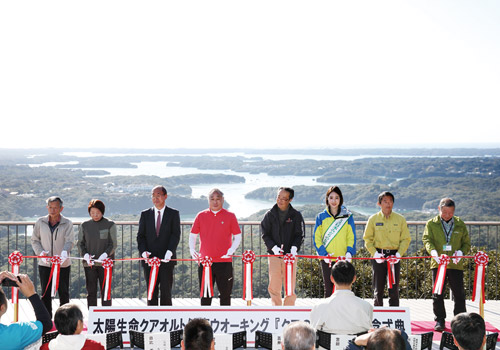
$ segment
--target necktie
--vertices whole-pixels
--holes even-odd
[[[161,213],[159,210],[158,213],[156,225],[156,236],[158,237],[159,235],[161,223]]]

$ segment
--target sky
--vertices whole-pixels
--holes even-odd
[[[481,146],[500,147],[500,1],[443,0],[277,1],[273,0],[235,1],[204,0],[158,1],[27,1],[0,1],[0,148],[122,148],[313,148]]]

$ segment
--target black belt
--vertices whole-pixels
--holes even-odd
[[[394,255],[399,251],[396,249],[384,249],[376,248],[376,250],[380,253],[384,254],[384,256],[389,256]]]

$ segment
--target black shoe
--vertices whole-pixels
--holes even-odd
[[[443,320],[438,320],[435,325],[434,330],[439,332],[443,332],[445,329],[445,321]]]

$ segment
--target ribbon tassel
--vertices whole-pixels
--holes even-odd
[[[447,266],[450,262],[450,258],[447,254],[442,254],[439,259],[439,264],[437,273],[433,289],[433,294],[436,294],[441,295],[443,291],[444,283],[446,275]]]
[[[104,269],[104,279],[102,289],[104,297],[104,301],[112,300],[111,299],[111,293],[112,277],[112,273],[113,261],[109,258],[108,258],[103,261],[102,266]]]
[[[253,275],[253,264],[256,259],[256,256],[254,252],[250,250],[246,250],[243,254],[242,259],[244,266],[244,272],[243,295],[243,299],[247,301],[253,299],[253,289],[252,285]]]
[[[159,270],[159,268],[161,264],[161,260],[157,257],[154,257],[147,260],[148,264],[151,268],[149,276],[148,291],[148,299],[146,300],[151,300],[155,287]]]
[[[489,258],[487,254],[479,250],[474,257],[474,260],[476,264],[475,271],[474,280],[474,284],[472,297],[472,301],[481,298],[483,303],[485,303],[485,292],[484,288],[485,280],[485,273],[486,267],[489,261]]]
[[[200,298],[212,298],[213,296],[213,288],[211,268],[212,264],[212,258],[206,256],[200,260],[201,265],[202,263],[203,268],[202,281],[201,285]]]
[[[285,276],[285,290],[286,296],[292,296],[294,293],[293,278],[295,257],[291,254],[289,253],[284,256],[283,259],[285,266],[286,271]]]

